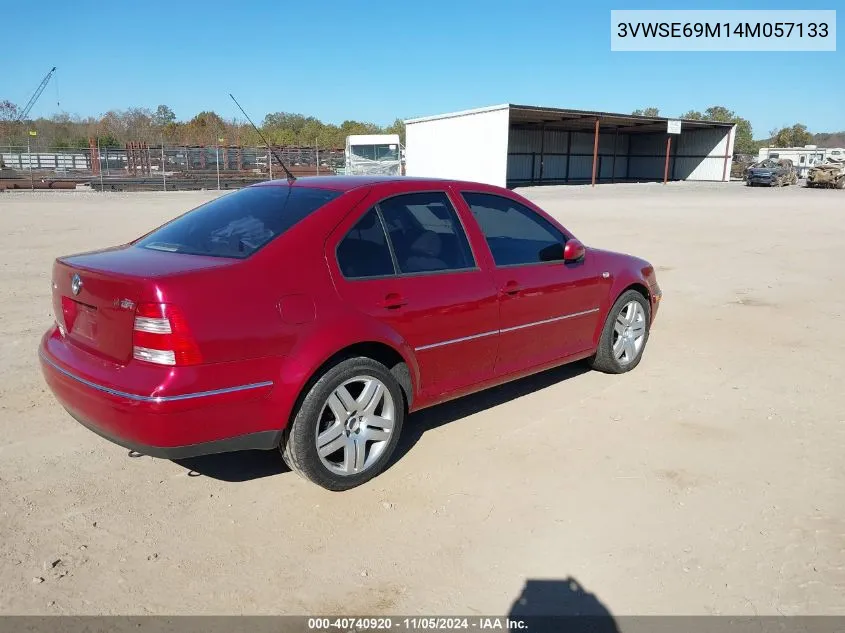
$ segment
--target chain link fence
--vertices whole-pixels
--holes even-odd
[[[151,146],[141,143],[130,143],[126,147],[54,148],[40,148],[36,146],[0,146],[0,188],[50,188],[60,187],[69,189],[68,184],[87,185],[99,190],[165,189],[170,190],[208,188],[233,189],[257,181],[283,176],[283,170],[267,147],[213,146],[196,147],[167,145]],[[294,147],[273,147],[274,151],[295,176],[326,175],[344,172],[344,150]]]

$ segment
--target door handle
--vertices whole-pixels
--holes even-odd
[[[407,304],[407,300],[404,299],[400,294],[396,293],[389,293],[385,298],[378,302],[379,307],[387,309],[396,309],[401,307]]]
[[[523,288],[517,282],[512,280],[507,282],[501,291],[501,294],[510,296],[518,294]]]

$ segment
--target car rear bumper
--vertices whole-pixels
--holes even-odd
[[[52,328],[44,335],[39,350],[42,372],[48,385],[59,402],[73,418],[99,435],[119,445],[146,455],[174,459],[235,450],[275,448],[280,442],[282,425],[272,419],[272,405],[268,398],[274,387],[270,380],[248,382],[220,388],[172,393],[159,389],[147,393],[163,395],[145,395],[141,389],[105,383],[91,376],[92,369],[105,365],[102,361],[70,348]],[[166,382],[166,377],[174,368],[162,368]],[[123,368],[113,374],[129,373]],[[69,364],[70,357],[77,362]]]

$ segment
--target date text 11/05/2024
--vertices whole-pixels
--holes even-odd
[[[828,24],[823,22],[816,23],[788,22],[758,22],[754,23],[744,22],[733,24],[729,22],[714,23],[702,22],[689,23],[673,22],[619,22],[617,26],[617,36],[621,38],[703,38],[728,38],[732,37],[745,38],[783,38],[796,37],[825,38],[830,34]]]
[[[391,617],[337,617],[309,618],[307,623],[308,631],[344,631],[409,630],[444,631],[449,630],[502,630],[529,631],[529,624],[524,620],[505,617],[422,617],[401,618]]]

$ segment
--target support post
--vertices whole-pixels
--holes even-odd
[[[619,131],[618,125],[615,130],[614,139],[614,143],[612,163],[611,183],[615,183],[615,168],[617,155],[618,139],[619,135]]]
[[[31,186],[31,190],[34,191],[34,182],[32,168],[31,140],[28,135],[27,143],[27,147],[28,161],[30,180]]]
[[[571,153],[572,131],[567,131],[567,141],[566,158],[565,179],[565,183],[569,184],[569,179],[571,159]]]
[[[733,127],[728,133],[726,140],[726,146],[724,160],[722,182],[726,181],[727,177],[727,171],[729,155],[730,144],[731,136],[733,132]]]
[[[99,163],[100,159],[99,155],[100,153],[100,149],[99,136],[96,140],[97,152],[97,160],[98,170],[101,188],[101,193],[104,193],[103,176],[102,169]],[[107,154],[107,149],[106,152]]]
[[[669,165],[671,146],[671,135],[667,135],[666,154],[664,172],[664,186],[668,181],[669,169]]]
[[[600,122],[598,116],[595,121],[594,142],[594,146],[592,168],[592,181],[591,186],[595,187],[596,183],[597,161],[598,156],[599,138],[599,130]]]
[[[215,145],[216,157],[216,167],[217,187],[218,192],[220,189],[220,150],[219,145]]]
[[[543,184],[544,174],[544,154],[545,132],[545,120],[541,124],[541,133],[540,156],[539,180],[539,184]],[[532,156],[532,177],[533,175],[533,158]]]

